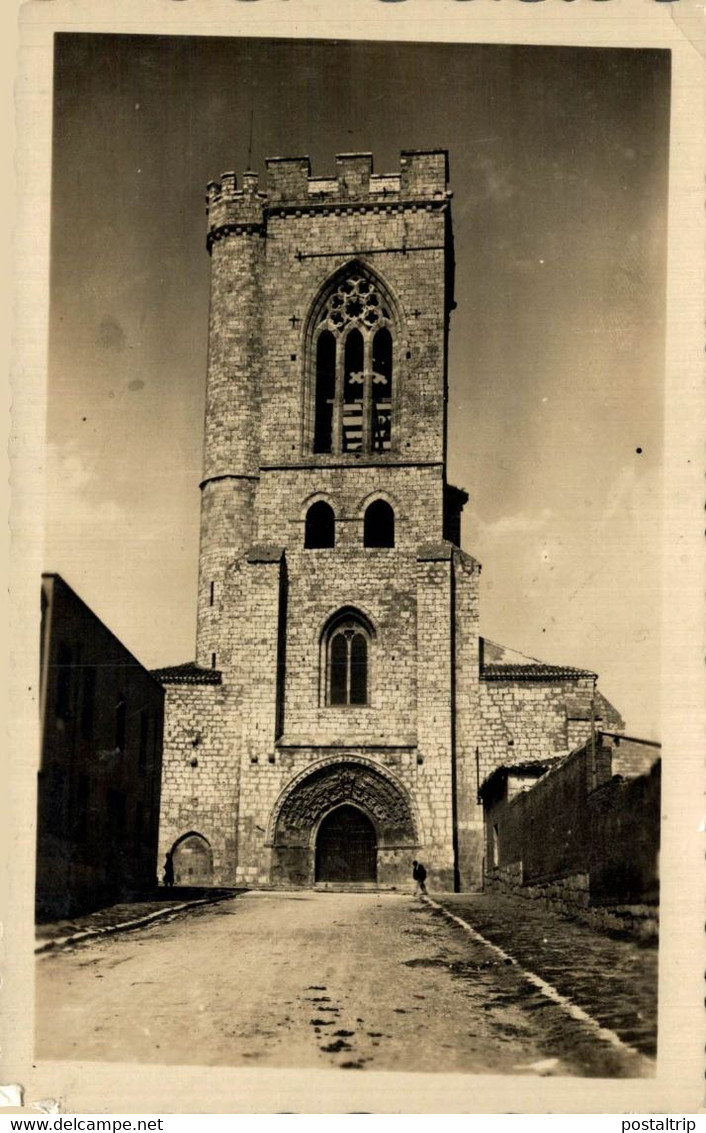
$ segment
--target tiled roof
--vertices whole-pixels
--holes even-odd
[[[597,675],[590,671],[571,667],[534,663],[536,664],[516,665],[492,664],[483,666],[481,673],[482,679],[493,681],[547,681],[583,678],[592,678]]]
[[[180,665],[168,666],[151,671],[152,676],[163,684],[192,684],[221,685],[221,670],[201,668],[193,662],[188,662]]]
[[[545,664],[536,658],[523,654],[485,638],[480,637],[481,677],[486,680],[507,681],[546,681],[585,678],[595,678],[596,674],[590,671],[569,666]]]

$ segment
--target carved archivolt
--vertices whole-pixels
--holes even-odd
[[[380,846],[405,844],[414,845],[417,839],[410,806],[401,789],[389,778],[368,765],[350,762],[342,762],[318,768],[298,782],[284,800],[275,821],[273,842],[276,846],[308,844],[313,832],[324,815],[337,806],[345,803],[358,806],[372,819]]]

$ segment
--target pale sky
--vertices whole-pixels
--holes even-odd
[[[449,479],[470,492],[463,525],[463,547],[482,562],[481,633],[548,662],[578,665],[599,671],[601,688],[625,716],[629,733],[659,739],[660,551],[666,214],[669,104],[669,52],[648,50],[115,36],[86,34],[56,37],[49,413],[48,517],[44,569],[59,571],[146,666],[151,667],[193,659],[209,273],[205,239],[205,186],[225,170],[264,169],[265,156],[309,153],[315,176],[333,175],[336,152],[371,150],[377,172],[396,172],[401,148],[448,148],[457,267],[450,345]]]

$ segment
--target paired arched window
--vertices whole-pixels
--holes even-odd
[[[395,514],[391,505],[381,498],[373,501],[366,509],[364,515],[364,531],[363,540],[365,548],[391,548],[395,546]],[[335,515],[331,505],[321,500],[312,504],[307,511],[305,519],[304,548],[309,549],[320,549],[333,548],[335,544]]]
[[[313,448],[316,453],[384,452],[391,448],[392,431],[393,319],[389,303],[371,278],[358,268],[345,276],[330,293],[320,310],[313,329],[314,396]]]
[[[325,639],[326,673],[326,703],[332,706],[359,706],[369,704],[369,649],[371,637],[370,630],[358,616],[351,614],[337,619],[330,628]]]
[[[316,549],[333,548],[335,544],[335,516],[332,508],[324,501],[318,501],[308,509],[305,520],[305,532],[304,547],[310,549]]]
[[[365,511],[364,518],[364,546],[374,548],[389,548],[395,546],[395,517],[393,509],[385,500],[379,499],[372,502]]]

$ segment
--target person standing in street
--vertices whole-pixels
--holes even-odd
[[[173,887],[174,883],[174,868],[173,859],[171,851],[166,852],[163,875],[163,883],[165,887]]]
[[[426,894],[426,887],[425,883],[427,874],[425,868],[421,862],[414,859],[412,875],[416,885],[416,892],[420,894]]]

